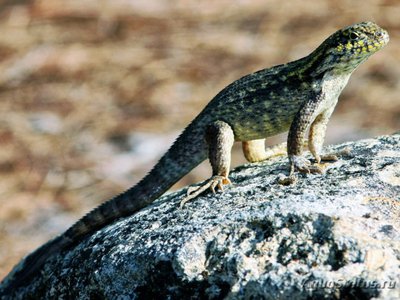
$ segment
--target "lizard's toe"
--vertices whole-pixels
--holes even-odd
[[[339,159],[339,157],[347,156],[351,156],[351,152],[350,148],[346,147],[344,149],[334,153],[323,155],[321,155],[320,160],[325,161],[338,161]]]
[[[284,174],[279,174],[278,179],[277,177],[277,182],[282,185],[291,185],[296,183],[297,181],[297,180],[296,176],[292,175],[288,176],[282,175]]]
[[[323,174],[323,169],[318,166],[314,165],[311,165],[308,169],[306,173],[319,174]]]
[[[230,180],[226,177],[224,176],[217,175],[213,176],[209,179],[210,187],[213,193],[216,193],[216,188],[221,191],[223,192],[224,190],[223,185],[226,184],[231,184]]]
[[[338,156],[334,154],[328,154],[326,155],[321,155],[320,160],[321,161],[338,161]]]

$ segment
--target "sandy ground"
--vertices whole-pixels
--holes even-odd
[[[63,231],[83,214],[108,198],[134,184],[147,172],[185,126],[216,93],[230,82],[248,73],[307,55],[335,30],[347,25],[366,20],[375,21],[390,32],[390,44],[357,70],[344,92],[329,125],[327,144],[392,133],[400,129],[400,50],[400,3],[396,0],[268,1],[252,0],[188,1],[140,0],[94,1],[62,0],[21,1],[12,6],[13,1],[0,1],[0,278],[4,277],[19,259],[53,236]],[[208,164],[204,163],[180,182],[175,188],[206,178],[211,172]],[[234,154],[233,165],[242,164],[244,160],[237,145]],[[269,140],[273,143],[283,139],[284,135]]]

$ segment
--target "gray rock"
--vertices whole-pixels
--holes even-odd
[[[278,174],[287,172],[287,158],[281,157],[262,163],[245,165],[237,168],[231,174],[232,184],[222,193],[204,195],[190,202],[182,209],[177,208],[186,190],[169,194],[132,216],[118,221],[87,238],[75,247],[49,260],[39,275],[26,287],[18,291],[19,298],[55,299],[226,299],[400,299],[400,134],[327,147],[328,152],[351,148],[351,154],[334,163],[327,164],[325,175],[299,175],[296,185],[284,186],[277,183]]]

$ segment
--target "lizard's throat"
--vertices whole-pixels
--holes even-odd
[[[327,73],[327,72],[333,75],[341,75],[350,74],[362,63],[372,54],[356,56],[340,56],[330,53],[326,54],[316,55],[317,59],[313,60],[314,69],[313,74],[316,75],[321,75]]]

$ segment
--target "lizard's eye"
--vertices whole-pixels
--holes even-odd
[[[378,38],[382,38],[383,37],[383,33],[379,31],[378,31],[374,33],[374,36]]]
[[[357,33],[353,32],[351,32],[349,36],[350,36],[350,38],[354,40],[358,38],[359,36]]]

